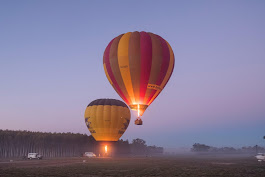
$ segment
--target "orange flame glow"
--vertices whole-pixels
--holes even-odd
[[[138,117],[140,117],[140,115],[139,104],[138,105]]]

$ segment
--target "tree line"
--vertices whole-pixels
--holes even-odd
[[[265,147],[262,147],[257,145],[253,146],[245,146],[240,148],[228,147],[219,147],[221,148],[209,146],[204,144],[196,143],[195,143],[191,149],[192,152],[201,152],[218,153],[252,153],[265,152]]]
[[[29,153],[34,152],[38,153],[44,156],[44,158],[59,157],[66,157],[81,156],[85,152],[94,152],[97,147],[98,142],[90,135],[83,134],[65,133],[57,133],[22,131],[4,130],[0,130],[0,158],[21,157],[25,156]],[[147,146],[145,141],[141,139],[134,139],[130,144],[128,140],[120,140],[114,144],[115,151],[115,155],[127,154],[136,154],[143,155],[152,154],[163,153],[163,148],[154,146]]]

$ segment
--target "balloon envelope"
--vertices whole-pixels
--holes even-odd
[[[123,100],[129,105],[131,109],[140,111],[139,112],[141,116],[147,108],[161,92],[170,78],[174,68],[174,61],[175,61],[173,52],[169,43],[159,36],[155,34],[147,32],[128,32],[128,33],[120,35],[113,39],[108,45],[105,50],[103,58],[103,62],[105,73],[110,83]]]
[[[118,140],[123,134],[126,130],[130,122],[130,117],[131,117],[129,108],[127,106],[124,102],[118,100],[112,99],[99,99],[92,101],[87,107],[85,111],[85,122],[91,134],[95,139],[97,141],[118,141]]]

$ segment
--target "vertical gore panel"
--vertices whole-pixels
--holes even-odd
[[[90,118],[91,114],[91,110],[90,107],[87,107],[85,111],[85,117],[84,115],[85,120],[87,117],[89,122],[91,121],[91,116]],[[89,130],[90,132],[90,128],[88,128]],[[87,125],[86,124],[86,126],[87,126]]]
[[[162,83],[162,84],[163,89],[169,80],[173,72],[175,64],[175,59],[173,51],[171,47],[167,41],[166,40],[170,53],[170,60],[168,72],[165,78],[165,82],[163,85],[164,80]],[[168,75],[169,73],[169,77]]]
[[[108,134],[107,135],[109,134],[110,124],[111,119],[110,118],[110,112],[111,106],[107,105],[106,104],[103,108],[103,114],[104,128],[104,133]]]
[[[92,124],[92,120],[95,120],[93,122],[93,126],[91,127],[97,127],[96,113],[96,110],[97,106],[92,106],[90,107],[91,111],[91,126]]]
[[[168,69],[169,65],[170,58],[170,54],[168,46],[165,40],[159,36],[157,34],[156,36],[160,41],[162,48],[162,62],[160,72],[158,78],[156,82],[156,85],[161,86],[161,84],[163,80],[164,79]],[[154,96],[156,92],[161,92],[161,90],[157,90],[159,91],[153,91],[150,95],[149,100],[146,102],[150,102],[150,101]]]
[[[151,71],[148,84],[156,84],[157,81],[160,73],[162,63],[163,53],[161,43],[159,38],[155,35],[151,33],[147,33],[150,35],[152,42],[152,60]],[[152,89],[147,89],[144,101],[145,104],[149,103],[148,102],[155,93],[157,91]]]
[[[123,35],[119,35],[121,36],[116,37],[113,41],[110,48],[109,56],[110,66],[114,77],[116,81],[118,86],[119,86],[121,91],[126,99],[125,99],[122,97],[127,104],[130,104],[131,102],[130,98],[127,91],[122,78],[118,62],[118,55],[117,57],[118,46],[120,39]]]
[[[113,84],[112,80],[111,80],[106,68],[106,64],[105,63],[103,64],[104,70],[108,80],[113,87]],[[115,87],[114,89],[116,90]]]
[[[122,135],[123,134],[118,132],[121,131],[122,133],[123,130],[125,118],[126,114],[124,110],[124,107],[119,107],[119,112],[120,112],[118,124],[117,131],[117,136],[118,134],[117,139],[119,139]]]
[[[144,103],[144,99],[147,88],[148,83],[151,70],[152,58],[152,43],[151,38],[146,32],[142,32],[140,33],[141,37],[140,39],[141,57],[141,70],[140,89],[140,103],[142,104]]]
[[[97,125],[98,123],[97,127],[98,131],[96,133],[102,136],[102,135],[104,132],[104,127],[103,112],[103,106],[101,105],[99,105],[98,104],[96,113]]]
[[[164,78],[163,82],[162,80],[161,88],[164,89],[164,88],[171,76],[174,68],[174,54],[172,49],[168,42],[166,40],[169,49],[170,55],[169,67],[168,67],[166,75]],[[153,101],[161,92],[159,91],[158,90],[148,104],[149,106]]]
[[[111,131],[110,130],[111,134],[115,134],[115,127],[117,123],[116,120],[117,115],[118,116],[116,108],[117,110],[117,108],[112,106],[111,109],[111,127],[110,125]]]
[[[132,83],[130,71],[129,58],[128,54],[130,35],[131,37],[131,32],[124,34],[121,38],[118,47],[118,60],[119,66],[123,80],[124,83],[127,91],[132,102],[133,102],[134,104],[135,100]]]
[[[167,71],[169,67],[170,57],[170,53],[167,43],[164,39],[159,36],[156,37],[160,38],[161,44],[162,45],[163,57],[161,68],[161,69],[158,80],[157,80],[156,84],[160,86],[162,82],[166,75]]]
[[[140,55],[141,57],[140,48],[140,33],[138,32],[133,32],[131,35],[129,42],[129,48],[128,52],[129,58],[129,65],[133,90],[134,95],[135,99],[135,103],[138,103],[139,105],[140,97],[140,84],[141,66],[141,60]]]
[[[113,85],[112,85],[113,87],[120,96],[122,98],[127,102],[128,101],[127,99],[121,90],[114,76],[111,68],[109,58],[110,60],[109,56],[110,52],[110,48],[114,39],[109,43],[109,44],[105,50],[103,59],[103,63],[104,61],[106,65],[106,69],[110,78],[112,81]]]
[[[115,138],[119,139],[120,136],[118,132],[119,132],[119,123],[121,119],[122,113],[121,111],[120,111],[122,107],[116,107],[116,111],[118,114],[116,118],[115,134],[117,136]]]
[[[94,131],[95,130],[97,132],[97,128],[98,126],[96,116],[97,106],[92,106],[90,107],[91,109],[91,117],[90,115],[91,119],[91,125]],[[96,139],[98,134],[96,133],[93,133],[94,138]]]
[[[104,52],[103,59],[103,64],[109,62],[109,52],[111,45],[115,38],[111,40],[111,41],[106,48]]]

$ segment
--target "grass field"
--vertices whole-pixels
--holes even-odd
[[[98,176],[174,176],[179,176],[183,177],[188,176],[230,176],[247,177],[256,176],[265,177],[265,162],[259,162],[252,156],[220,156],[199,155],[195,156],[189,155],[186,156],[182,155],[176,156],[150,157],[132,157],[110,158],[67,158],[55,159],[33,160],[15,160],[12,162],[5,160],[0,161],[0,177],[9,177],[13,176],[22,177],[73,177]]]

